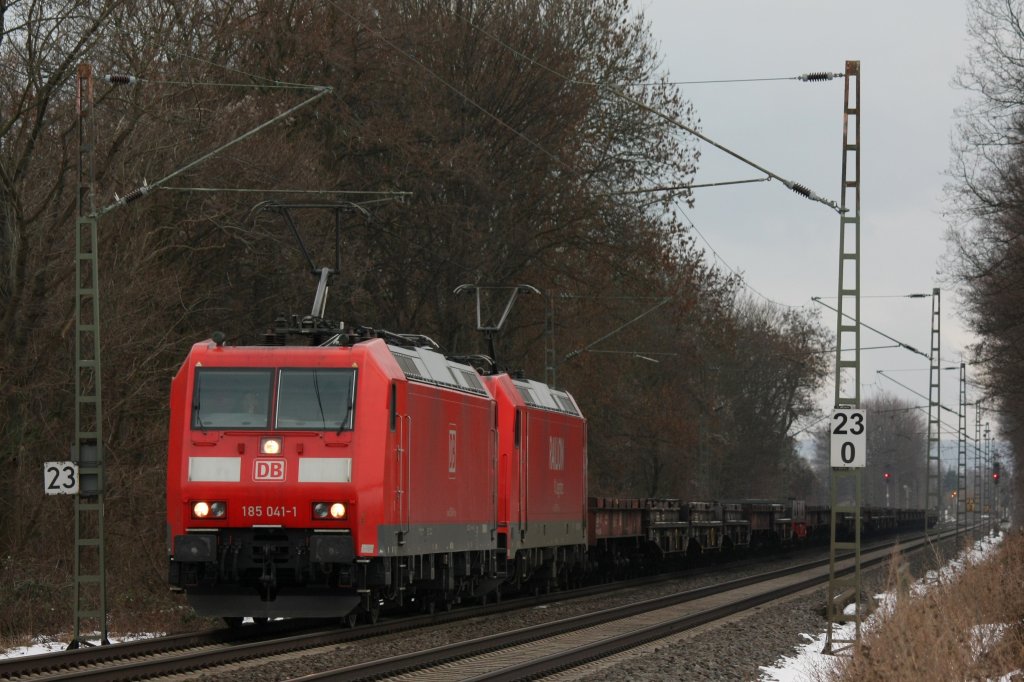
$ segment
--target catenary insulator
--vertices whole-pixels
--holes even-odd
[[[150,187],[148,186],[143,186],[133,190],[120,200],[124,204],[128,204],[148,194]]]
[[[108,74],[103,77],[104,81],[110,84],[117,85],[135,85],[138,81],[137,77],[124,74]]]
[[[809,188],[799,183],[794,182],[788,187],[793,191],[805,197],[811,198],[812,192]]]
[[[811,73],[804,74],[798,77],[801,80],[806,82],[831,80],[840,74],[835,74],[827,72],[813,72]]]

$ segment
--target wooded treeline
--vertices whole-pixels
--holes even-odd
[[[470,297],[452,295],[458,284],[535,286],[544,296],[522,296],[498,342],[498,361],[536,378],[545,377],[545,313],[553,311],[558,384],[574,393],[590,420],[590,494],[714,498],[812,496],[815,476],[794,449],[794,425],[814,411],[812,396],[824,377],[829,336],[809,312],[781,309],[746,298],[739,282],[710,265],[672,209],[693,201],[687,189],[638,190],[684,186],[693,179],[700,156],[693,140],[647,111],[608,93],[606,83],[693,126],[698,117],[677,87],[668,84],[644,21],[621,0],[390,0],[322,3],[311,0],[255,0],[239,3],[158,3],[128,0],[0,2],[0,467],[0,635],[58,630],[70,623],[72,501],[44,497],[40,488],[42,461],[66,459],[74,431],[74,231],[77,159],[74,72],[80,62],[95,69],[95,204],[99,210],[139,186],[161,179],[316,93],[294,84],[332,87],[332,93],[99,219],[108,564],[113,627],[167,626],[181,610],[165,589],[164,475],[168,383],[191,344],[220,329],[232,343],[254,342],[279,313],[308,313],[316,282],[280,215],[253,209],[262,201],[353,202],[363,208],[343,214],[341,267],[332,287],[327,316],[392,331],[427,334],[452,353],[483,352]],[[333,215],[313,208],[295,211],[296,221],[318,266],[333,264]],[[137,86],[111,86],[102,75],[137,75]]]
[[[969,377],[980,384],[983,421],[992,423],[994,440],[1009,444],[1012,451],[999,453],[1005,468],[1009,464],[1014,474],[1006,480],[1013,486],[1017,524],[1024,518],[1024,442],[1024,244],[1024,4],[1017,0],[973,0],[968,6],[968,33],[973,47],[967,63],[956,75],[957,84],[971,93],[971,101],[961,112],[950,185],[951,228],[949,232],[949,278],[961,293],[969,326],[981,339],[971,350]]]

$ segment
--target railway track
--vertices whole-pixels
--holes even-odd
[[[450,612],[440,612],[430,615],[385,619],[375,625],[362,625],[354,629],[324,624],[323,620],[276,622],[261,626],[246,626],[236,630],[227,629],[152,638],[123,643],[0,660],[0,680],[132,680],[179,673],[323,648],[333,648],[353,642],[425,627],[438,626],[475,617],[544,604],[572,597],[583,597],[607,591],[610,587],[598,585],[571,592],[517,598],[501,604],[462,607]],[[650,579],[640,579],[616,583],[615,589],[633,587],[695,574],[693,570]]]
[[[556,673],[682,632],[825,583],[829,574],[827,562],[788,568],[709,587],[636,603],[542,625],[392,658],[294,678],[292,682],[312,682],[322,680],[442,680],[508,681],[538,678]],[[883,563],[892,555],[889,547],[862,553],[862,567],[869,567]],[[927,539],[920,538],[901,546],[905,554],[931,546]],[[839,564],[843,573],[853,571],[853,558],[846,558]]]
[[[801,565],[596,613],[451,645],[445,647],[337,669],[299,679],[363,679],[402,675],[404,679],[472,679],[516,679],[541,674],[533,669],[554,671],[627,649],[816,585],[827,579],[827,560],[818,560]],[[541,605],[549,602],[608,592],[608,585],[577,591],[508,601],[504,604],[457,609],[453,612],[390,620],[354,629],[280,623],[256,627],[157,638],[128,643],[0,661],[0,680],[133,680],[210,670],[225,665],[237,666],[301,652],[305,655],[333,651],[358,640],[375,638],[424,627],[437,627],[460,620]],[[863,555],[862,563],[883,561],[890,554],[891,544]],[[645,581],[631,581],[614,588],[637,586]],[[780,582],[785,583],[770,590],[757,586]]]

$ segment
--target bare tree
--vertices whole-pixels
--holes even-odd
[[[721,365],[726,369],[722,376],[728,408],[728,427],[732,437],[728,447],[722,454],[721,476],[716,483],[716,495],[767,496],[806,490],[811,479],[809,471],[798,454],[792,432],[797,421],[816,412],[813,397],[825,376],[827,359],[823,351],[827,334],[811,313],[794,309],[786,310],[747,298],[738,300],[732,322],[732,343],[725,350]]]
[[[966,64],[957,74],[956,83],[975,95],[970,104],[961,111],[958,137],[954,144],[955,160],[951,170],[951,205],[955,222],[947,234],[950,247],[950,279],[962,293],[968,323],[981,340],[972,350],[972,365],[982,371],[980,379],[1001,410],[1000,424],[1004,436],[1014,445],[1015,459],[1019,466],[1024,446],[1024,433],[1019,428],[1024,408],[1024,315],[1024,288],[1024,134],[1024,6],[1013,0],[975,0],[969,5],[968,32],[974,46]]]

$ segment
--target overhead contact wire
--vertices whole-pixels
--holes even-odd
[[[101,77],[104,82],[113,85],[135,85],[140,83],[164,85],[195,86],[229,88],[264,89],[315,90],[324,86],[314,86],[306,84],[296,84],[274,81],[260,84],[250,83],[213,82],[146,79],[148,78],[125,74],[108,74]]]
[[[672,115],[663,112],[627,94],[618,87],[605,83],[581,81],[564,75],[509,45],[498,37],[467,20],[469,26],[493,40],[521,58],[530,62],[569,83],[605,89],[621,99],[630,103],[711,145],[729,155],[765,174],[770,179],[776,179],[796,193],[806,198],[823,204],[841,214],[847,210],[841,207],[834,201],[823,198],[804,185],[787,179],[752,161],[685,124]],[[826,72],[811,73],[796,78],[808,81],[830,80],[836,75]]]
[[[908,344],[904,343],[893,337],[863,322],[858,322],[859,325],[897,344],[901,347],[925,358],[930,359],[929,355]],[[812,297],[811,300],[838,313],[838,309],[823,302],[820,297]],[[844,313],[843,316],[851,320],[858,321],[848,314]]]
[[[721,84],[779,81],[796,80],[806,82],[822,81],[844,76],[845,74],[825,72],[816,72],[794,76],[752,78],[736,79],[723,79],[688,81],[642,82],[631,84],[635,86],[680,85]]]
[[[115,202],[98,211],[95,215],[100,216],[120,206],[125,205],[145,196],[153,189],[162,185],[173,178],[202,163],[223,151],[248,138],[269,126],[327,95],[333,91],[331,87],[321,86],[309,86],[319,91],[314,95],[285,111],[277,115],[174,171],[153,183],[145,183],[122,197],[115,196]]]
[[[696,233],[706,246],[714,255],[718,262],[737,278],[742,286],[760,298],[769,303],[781,307],[793,309],[801,308],[803,306],[795,306],[777,301],[763,294],[747,281],[746,277],[738,271],[725,260],[703,234],[686,212],[679,204],[678,201],[673,201],[673,204],[682,216],[686,219],[690,228]]]

